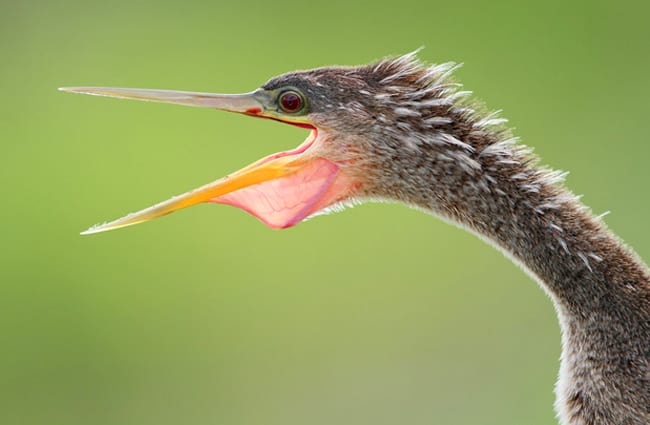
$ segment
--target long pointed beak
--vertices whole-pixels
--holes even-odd
[[[272,228],[284,228],[292,226],[318,211],[340,200],[350,186],[348,179],[340,174],[338,165],[315,154],[311,146],[319,144],[319,133],[306,117],[289,118],[275,114],[272,96],[262,89],[246,94],[229,95],[181,91],[91,87],[67,87],[59,90],[76,93],[177,104],[225,110],[263,118],[269,118],[312,130],[306,141],[294,150],[274,154],[260,160],[228,176],[153,206],[110,222],[94,226],[82,233],[83,235],[97,233],[120,228],[144,222],[202,202],[222,203],[238,207],[250,213]]]
[[[266,96],[263,92],[258,91],[242,94],[219,94],[196,92],[163,90],[128,88],[92,87],[63,87],[58,89],[67,92],[109,97],[175,104],[198,107],[218,109],[227,111],[251,114],[258,114],[264,111]]]

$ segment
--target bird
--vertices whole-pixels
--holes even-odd
[[[520,266],[539,283],[553,303],[560,323],[562,350],[558,380],[555,388],[557,417],[561,425],[650,425],[650,271],[647,265],[565,186],[565,173],[541,166],[539,158],[514,135],[498,112],[490,112],[455,80],[454,72],[460,67],[454,63],[428,64],[419,59],[417,51],[405,55],[391,56],[360,66],[333,66],[289,72],[271,79],[253,92],[234,95],[179,91],[94,87],[62,87],[62,91],[218,109],[281,122],[310,130],[307,139],[295,149],[273,154],[214,182],[122,218],[92,227],[81,234],[96,233],[141,223],[202,202],[231,205],[248,212],[273,229],[289,228],[311,217],[368,201],[398,202],[437,216],[484,238]]]

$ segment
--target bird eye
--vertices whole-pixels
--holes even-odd
[[[279,103],[283,111],[289,113],[293,113],[297,112],[303,108],[304,101],[301,95],[294,91],[287,91],[280,95]]]

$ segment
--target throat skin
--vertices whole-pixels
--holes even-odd
[[[561,185],[564,175],[538,166],[526,148],[510,141],[497,148],[498,143],[491,143],[481,149],[480,143],[452,144],[441,148],[434,143],[422,144],[415,154],[397,148],[399,141],[387,141],[382,148],[392,150],[377,156],[386,158],[381,168],[390,172],[374,178],[382,179],[383,197],[405,203],[443,218],[468,229],[489,241],[517,263],[539,283],[553,301],[562,330],[562,349],[560,373],[556,389],[556,409],[561,425],[591,425],[650,424],[650,274],[646,265],[570,192]],[[463,143],[471,139],[456,137]]]

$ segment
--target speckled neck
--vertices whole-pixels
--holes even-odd
[[[562,184],[564,174],[537,166],[537,161],[527,148],[500,130],[494,131],[474,118],[450,110],[444,117],[452,120],[448,128],[429,133],[430,142],[419,143],[414,149],[404,147],[399,138],[383,140],[378,156],[384,158],[382,184],[387,197],[424,209],[467,228],[487,239],[510,256],[532,275],[553,299],[562,327],[562,362],[557,389],[557,409],[562,423],[574,425],[601,424],[650,424],[650,274],[646,265],[629,249]]]

